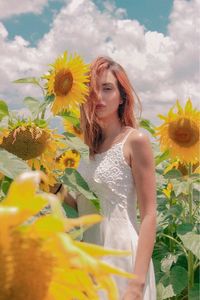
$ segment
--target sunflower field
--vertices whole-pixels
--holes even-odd
[[[73,300],[99,299],[99,290],[104,289],[107,293],[108,299],[117,300],[118,294],[112,274],[134,279],[135,275],[109,265],[100,259],[106,255],[122,256],[132,254],[128,251],[113,250],[81,241],[82,232],[102,220],[100,213],[100,201],[88,184],[77,170],[81,157],[88,157],[89,153],[88,148],[84,141],[80,125],[80,106],[88,96],[89,67],[78,54],[70,55],[65,51],[50,67],[47,73],[39,78],[33,77],[18,79],[13,84],[29,84],[37,86],[41,90],[42,101],[28,95],[23,102],[30,112],[28,117],[21,116],[15,112],[10,110],[5,100],[0,100],[0,296],[0,300],[60,300],[64,299]],[[200,166],[199,162],[200,138],[200,111],[193,107],[191,99],[188,99],[183,108],[178,100],[166,115],[157,115],[164,122],[156,128],[149,120],[141,119],[140,126],[151,134],[156,168],[157,188],[157,233],[153,256],[157,288],[157,299],[197,300],[200,288],[199,281],[200,238],[199,215],[199,182]],[[97,214],[78,216],[77,211],[63,201],[65,197],[70,192],[83,194],[96,208]],[[62,120],[64,132],[61,134],[50,126],[50,121],[58,116]]]

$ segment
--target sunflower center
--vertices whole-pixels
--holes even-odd
[[[2,300],[11,299],[19,300],[24,299],[34,300],[35,299],[40,300],[45,299],[48,292],[49,286],[51,283],[55,262],[51,253],[43,249],[42,241],[38,239],[24,237],[20,232],[8,232],[10,244],[9,249],[5,252],[1,244],[0,246],[1,252],[1,266],[0,275],[1,279],[0,286]]]
[[[196,144],[199,139],[199,130],[196,124],[190,120],[185,118],[182,118],[178,120],[170,123],[169,126],[169,135],[171,139],[179,145],[185,147],[190,147],[195,144]]]
[[[68,168],[73,168],[75,166],[75,162],[72,158],[68,158],[64,161],[64,165]]]
[[[25,130],[20,127],[10,132],[11,133],[7,136],[9,137],[4,137],[2,144],[0,146],[1,147],[12,153],[25,160],[27,160],[38,157],[40,155],[45,151],[49,141],[49,133],[42,129],[38,127],[26,127],[26,129]]]
[[[57,73],[55,77],[54,88],[55,94],[58,96],[66,96],[68,94],[72,87],[73,83],[73,78],[72,74],[69,70],[65,69],[62,69]]]

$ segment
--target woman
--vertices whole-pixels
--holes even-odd
[[[154,270],[151,257],[154,245],[156,229],[156,185],[154,160],[150,142],[147,136],[139,130],[134,114],[135,106],[135,97],[139,100],[134,91],[123,68],[118,63],[107,57],[98,57],[91,65],[90,92],[86,103],[81,106],[81,127],[83,131],[85,143],[89,146],[90,156],[88,160],[81,159],[78,170],[88,183],[90,187],[100,199],[101,212],[104,217],[102,222],[85,232],[83,239],[85,241],[102,245],[107,248],[132,250],[132,255],[124,257],[107,257],[103,259],[107,262],[137,275],[137,279],[132,280],[114,276],[120,295],[120,300],[156,300],[156,294]],[[77,197],[76,203],[80,215],[96,212],[91,204],[82,197]],[[136,205],[138,201],[141,220],[140,230],[136,225]],[[102,292],[99,299],[107,299]]]

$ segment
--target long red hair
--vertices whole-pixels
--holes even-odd
[[[125,71],[122,66],[108,57],[98,57],[91,63],[90,69],[89,95],[86,102],[82,104],[80,109],[81,113],[80,127],[83,132],[84,142],[88,145],[91,157],[94,157],[94,154],[98,153],[98,149],[101,144],[104,140],[104,138],[100,124],[97,117],[95,113],[95,105],[98,93],[97,80],[98,76],[105,70],[110,70],[116,78],[121,98],[123,103],[119,105],[118,111],[118,115],[122,125],[136,128],[140,127],[134,114],[135,110],[135,101],[137,98],[140,108],[140,114],[142,109],[140,100],[131,84]]]

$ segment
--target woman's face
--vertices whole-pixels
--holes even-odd
[[[110,70],[106,70],[102,72],[102,73],[98,78],[97,84],[98,88],[98,98],[96,104],[95,110],[98,116],[98,117],[103,118],[115,116],[117,115],[118,108],[121,101],[120,93],[118,87],[116,78]]]

